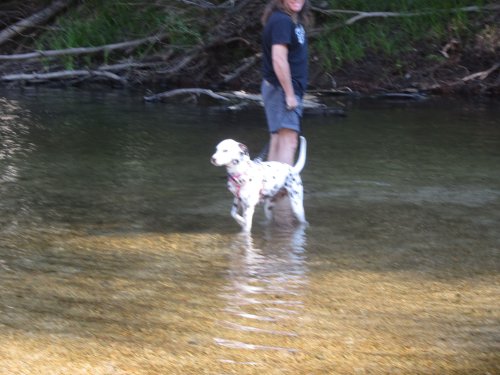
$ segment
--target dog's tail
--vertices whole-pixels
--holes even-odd
[[[300,147],[298,159],[296,163],[293,167],[293,172],[297,174],[301,172],[305,165],[306,160],[307,144],[305,137],[301,136],[300,137],[300,144],[299,149]]]

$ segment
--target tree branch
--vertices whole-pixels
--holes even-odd
[[[104,71],[86,70],[67,70],[63,71],[54,72],[46,73],[39,73],[27,74],[23,73],[19,74],[12,74],[1,76],[0,79],[2,81],[42,81],[54,79],[67,79],[81,77],[104,77],[125,84],[126,80],[119,76],[113,73]]]
[[[499,62],[495,64],[489,69],[484,71],[474,73],[467,76],[461,79],[461,81],[465,82],[476,79],[482,80],[486,79],[489,75],[495,71],[500,68],[500,62]]]
[[[197,88],[187,88],[185,89],[177,89],[157,94],[149,96],[144,96],[144,100],[148,102],[154,101],[158,101],[163,99],[181,95],[190,94],[202,95],[201,94],[207,95],[215,99],[224,101],[228,101],[229,99],[212,91],[212,90]]]
[[[203,9],[212,9],[225,8],[229,8],[234,6],[235,0],[228,0],[221,4],[217,5],[211,3],[211,2],[204,0],[177,0],[184,4],[189,5],[191,5],[199,7]]]
[[[368,18],[377,18],[400,17],[408,17],[421,16],[435,13],[437,12],[442,13],[453,12],[451,13],[462,12],[478,12],[492,10],[500,10],[500,5],[494,4],[483,6],[472,6],[457,8],[446,10],[444,9],[432,11],[412,12],[369,12],[346,10],[327,10],[316,7],[311,8],[317,12],[328,15],[339,14],[354,14],[354,16],[348,19],[341,24],[336,26],[338,27],[346,25],[351,25],[361,20]]]
[[[186,88],[184,89],[176,89],[172,90],[149,96],[145,96],[143,100],[150,102],[182,95],[190,94],[203,95],[207,95],[215,99],[227,102],[232,100],[257,103],[255,104],[263,105],[262,96],[259,94],[250,94],[243,91],[221,92],[215,92],[209,89],[195,88]],[[304,109],[318,108],[327,109],[326,105],[319,103],[315,97],[310,96],[303,99],[303,105]]]
[[[59,50],[37,51],[22,54],[6,55],[0,55],[0,61],[16,61],[56,57],[63,56],[90,54],[101,52],[107,52],[119,49],[125,49],[138,46],[142,44],[159,42],[167,36],[167,34],[161,34],[149,37],[125,42],[117,43],[94,47],[82,47],[65,49]]]
[[[6,42],[26,30],[33,27],[45,22],[63,10],[67,7],[69,7],[74,0],[56,0],[52,4],[41,11],[30,16],[6,28],[0,32],[0,45]]]
[[[211,90],[199,88],[190,88],[186,89],[177,89],[154,95],[143,97],[146,102],[160,101],[163,99],[181,95],[191,94],[200,95],[207,95],[217,100],[232,104],[224,108],[228,111],[238,111],[243,109],[252,104],[254,105],[263,106],[262,96],[259,94],[249,94],[243,91],[223,92],[214,92]],[[345,111],[340,108],[335,108],[329,107],[324,104],[318,102],[317,98],[309,95],[303,102],[304,115],[330,115],[345,116]]]
[[[258,62],[262,55],[261,53],[258,53],[253,56],[243,59],[243,64],[236,69],[235,71],[230,74],[223,75],[224,79],[223,82],[226,83],[238,77],[244,72],[249,69]]]

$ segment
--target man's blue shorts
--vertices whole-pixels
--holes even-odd
[[[277,133],[282,128],[292,129],[301,134],[301,124],[300,124],[303,108],[303,100],[297,95],[298,107],[293,110],[289,110],[286,108],[286,104],[284,91],[281,86],[275,86],[263,79],[261,87],[261,90],[268,126],[270,133]]]

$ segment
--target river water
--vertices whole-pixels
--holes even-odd
[[[143,103],[139,95],[110,92],[33,89],[23,91],[0,90],[0,374],[491,374],[500,372],[500,103],[487,101],[429,100],[411,103],[367,100],[332,101],[347,108],[347,117],[306,117],[303,126],[309,145],[307,164],[303,174],[308,229],[288,229],[265,226],[262,209],[257,209],[252,237],[243,237],[229,213],[232,199],[225,186],[225,172],[208,162],[216,144],[226,137],[244,142],[255,156],[268,139],[261,110],[228,113],[209,106]]]

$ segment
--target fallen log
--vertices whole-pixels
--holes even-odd
[[[24,73],[18,74],[10,74],[2,76],[0,78],[1,81],[13,82],[16,81],[30,81],[34,82],[45,81],[55,79],[64,79],[94,77],[102,77],[106,78],[110,80],[119,82],[126,85],[126,80],[116,74],[109,72],[104,71],[88,70],[64,70],[66,71],[61,71],[45,73],[36,73],[28,74]]]
[[[178,96],[193,95],[199,96],[206,95],[212,98],[229,104],[220,109],[224,111],[239,111],[252,105],[263,106],[262,96],[259,94],[252,94],[241,91],[225,92],[215,92],[211,90],[198,88],[188,88],[184,89],[177,89],[157,94],[143,97],[146,102],[155,102],[160,101]],[[316,97],[308,94],[303,101],[303,109],[305,115],[337,115],[344,116],[346,112],[342,109],[329,107],[327,105],[318,102]]]
[[[135,62],[126,62],[122,63],[110,65],[106,64],[96,68],[101,71],[118,71],[129,70],[136,69],[134,70],[147,69],[156,69],[162,66],[163,62],[151,62],[147,63]]]
[[[328,15],[339,14],[348,14],[355,15],[345,21],[341,25],[337,25],[337,27],[344,26],[348,26],[364,19],[371,18],[407,17],[422,16],[437,13],[447,13],[470,12],[495,11],[500,10],[500,5],[493,4],[482,6],[471,6],[448,9],[439,9],[431,11],[403,12],[371,12],[348,10],[341,10],[337,9],[333,10],[327,9],[322,9],[318,7],[312,7],[313,10],[320,13]]]
[[[227,98],[242,102],[252,102],[261,106],[263,106],[263,102],[261,94],[253,94],[247,93],[243,91],[233,91],[231,92],[224,92],[218,93]],[[317,97],[310,95],[306,95],[303,100],[303,106],[304,110],[313,109],[326,109],[328,108],[325,104],[319,103]]]
[[[188,5],[190,5],[198,7],[204,9],[212,9],[225,8],[229,8],[234,7],[235,0],[228,0],[221,4],[217,5],[207,1],[203,0],[199,0],[195,1],[191,0],[176,0]]]
[[[433,84],[422,88],[423,91],[438,93],[444,93],[457,92],[467,86],[475,88],[476,91],[484,93],[488,91],[492,93],[497,91],[499,86],[499,80],[497,77],[496,82],[489,83],[485,81],[491,74],[500,69],[500,62],[496,62],[493,66],[486,70],[473,73],[453,81],[449,81]]]
[[[243,91],[221,92],[216,93],[209,89],[195,88],[186,88],[184,89],[176,89],[161,93],[149,96],[145,96],[144,100],[149,102],[154,101],[160,101],[163,99],[172,98],[176,96],[180,96],[189,94],[202,95],[207,95],[215,99],[223,101],[232,101],[235,103],[252,103],[263,106],[262,96],[259,94],[251,94]],[[304,108],[326,108],[326,105],[317,102],[315,98],[309,97],[303,100],[303,104]]]
[[[57,0],[47,7],[41,11],[30,16],[12,25],[7,27],[0,32],[0,45],[3,44],[18,35],[29,29],[44,23],[66,8],[70,6],[75,0]]]
[[[376,98],[385,99],[407,100],[417,100],[415,101],[423,100],[427,99],[427,97],[424,93],[416,92],[389,92],[385,93],[379,94],[375,96]]]
[[[16,61],[27,60],[65,56],[71,56],[87,54],[92,54],[100,52],[109,52],[114,50],[132,48],[147,43],[155,43],[160,41],[165,38],[168,34],[161,34],[153,36],[135,40],[99,46],[93,47],[81,47],[57,50],[37,51],[27,53],[10,55],[0,55],[0,61]]]
[[[489,75],[495,71],[500,68],[500,62],[496,63],[490,68],[484,71],[474,73],[467,76],[461,79],[464,83],[465,82],[476,79],[482,80],[486,79]]]
[[[145,96],[144,99],[147,102],[153,102],[160,101],[164,99],[182,95],[190,94],[194,94],[198,96],[201,95],[207,95],[215,99],[224,101],[228,101],[229,99],[212,91],[212,90],[197,88],[188,88],[186,89],[177,89],[157,94],[149,96]]]

